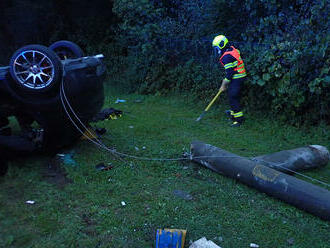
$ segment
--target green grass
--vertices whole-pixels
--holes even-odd
[[[45,156],[21,159],[11,162],[8,174],[0,180],[0,247],[132,247],[141,248],[154,246],[155,235],[157,228],[172,228],[187,229],[186,247],[193,241],[205,236],[224,248],[233,247],[249,247],[249,243],[256,243],[263,247],[289,247],[288,239],[294,240],[290,247],[302,248],[316,247],[327,248],[330,242],[330,224],[285,203],[257,191],[229,178],[224,177],[198,165],[187,161],[153,161],[125,158],[126,162],[121,161],[111,154],[85,141],[79,141],[75,146],[59,152],[64,153],[73,152],[77,166],[60,164],[60,172],[56,166],[60,160]],[[227,104],[222,97],[200,123],[194,122],[208,102],[196,104],[189,97],[175,96],[170,97],[129,95],[113,90],[107,90],[106,107],[112,106],[125,112],[121,119],[101,122],[95,126],[104,127],[109,131],[103,136],[104,143],[122,153],[140,157],[157,158],[180,158],[184,152],[189,151],[190,143],[195,140],[200,140],[240,155],[249,157],[314,144],[330,147],[329,127],[313,127],[301,130],[281,123],[248,113],[246,123],[238,129],[230,128],[223,113]],[[330,183],[329,163],[327,167],[303,174]],[[100,172],[95,169],[95,165],[102,162],[114,165],[112,170]],[[177,189],[189,194],[191,198],[185,199],[173,194]],[[48,164],[55,164],[56,172],[47,170]],[[116,98],[125,99],[126,103],[114,104]],[[34,205],[24,204],[28,200],[36,200]],[[123,200],[127,206],[120,205]],[[134,100],[143,100],[139,104]]]

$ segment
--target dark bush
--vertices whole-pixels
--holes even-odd
[[[240,49],[249,74],[243,98],[246,108],[272,114],[293,124],[316,124],[322,120],[329,123],[330,117],[329,105],[330,107],[329,46],[329,30],[328,1],[320,0],[304,1],[300,0],[292,1],[277,0],[267,1],[202,0],[170,0],[137,0],[133,1],[115,0],[113,10],[121,20],[117,35],[117,43],[127,50],[123,58],[127,62],[123,77],[131,90],[138,89],[142,93],[166,94],[172,91],[187,91],[203,99],[210,99],[221,82],[223,71],[215,66],[215,61],[212,55],[211,41],[214,36],[221,33],[226,35]]]

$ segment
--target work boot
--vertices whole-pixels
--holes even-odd
[[[225,114],[226,114],[230,121],[233,121],[233,111],[229,110],[225,110]]]
[[[242,123],[235,121],[231,124],[231,127],[240,127]]]
[[[240,116],[242,117],[234,118],[233,117],[233,121],[231,125],[233,127],[238,127],[242,125],[245,120],[244,116]]]

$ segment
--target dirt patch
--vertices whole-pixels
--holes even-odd
[[[63,168],[62,166],[62,162],[59,158],[55,157],[54,157],[46,164],[46,168],[44,170],[42,174],[44,178],[47,182],[55,185],[59,188],[62,189],[68,184],[73,183],[72,179],[67,178],[67,174]]]

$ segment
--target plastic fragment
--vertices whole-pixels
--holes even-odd
[[[184,191],[180,190],[174,190],[173,193],[175,196],[183,199],[188,201],[193,200],[192,194],[191,196],[189,193],[188,193]]]
[[[293,239],[295,238],[289,238],[287,241],[288,245],[291,246],[293,245],[295,240]]]
[[[252,248],[259,248],[259,245],[255,244],[256,243],[251,243],[250,246]]]
[[[121,201],[121,205],[124,206],[126,206],[126,203],[123,201]]]
[[[110,162],[109,164],[108,162],[108,165],[105,165],[104,163],[100,163],[96,165],[95,168],[100,171],[103,171],[112,169],[113,167]]]
[[[65,154],[63,157],[63,162],[65,165],[76,166],[77,166],[77,162],[73,159],[73,153],[67,153],[69,154]]]
[[[209,240],[208,240],[204,237],[192,243],[189,247],[190,248],[221,248],[220,246],[216,245],[213,241]]]
[[[117,99],[115,102],[116,104],[121,103],[127,102],[125,101],[127,100],[123,100],[118,98]]]
[[[26,201],[26,204],[30,204],[31,205],[35,204],[35,201],[31,200]]]

